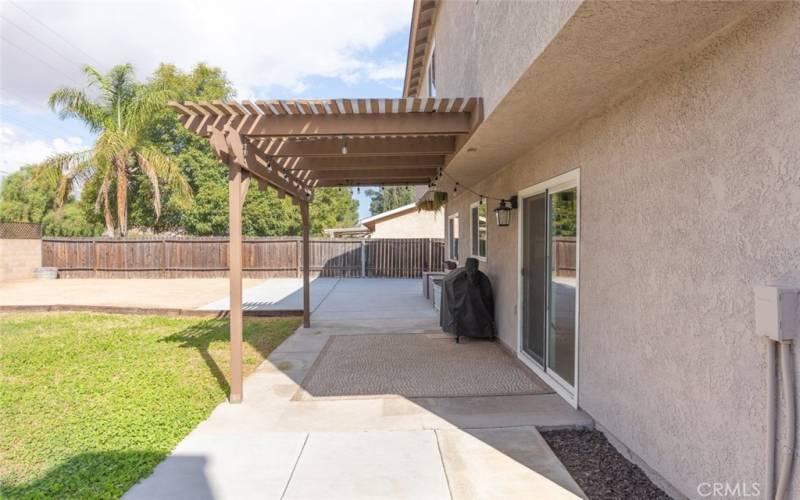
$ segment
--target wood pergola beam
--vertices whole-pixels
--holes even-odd
[[[376,169],[387,168],[405,168],[426,167],[436,169],[444,166],[445,157],[441,155],[411,156],[390,156],[370,157],[362,156],[352,157],[347,155],[335,157],[306,157],[291,163],[290,170],[311,170],[315,171],[336,170]]]
[[[424,168],[409,168],[405,169],[370,169],[348,170],[337,170],[315,171],[312,178],[319,179],[344,179],[376,179],[387,178],[396,179],[409,178],[413,179],[422,178],[427,178],[432,179],[436,174],[436,169]]]
[[[346,139],[347,152],[346,156],[360,156],[445,155],[455,152],[455,138],[451,136],[426,136],[424,137],[382,137],[378,138],[356,137],[350,137]],[[271,156],[278,157],[320,157],[342,156],[342,138],[323,138],[312,140],[287,140],[281,139],[263,139],[259,145],[259,149]]]
[[[211,146],[217,157],[230,168],[231,164],[235,164],[244,171],[257,177],[273,186],[277,189],[297,198],[309,201],[313,200],[313,192],[306,182],[276,163],[270,163],[270,159],[253,146],[246,147],[248,140],[229,127],[223,129],[211,128],[209,140]]]
[[[209,127],[220,129],[227,125],[240,134],[251,137],[304,137],[394,135],[454,135],[470,133],[472,124],[470,112],[444,113],[351,114],[327,115],[211,115],[181,115],[181,120],[186,128],[201,135],[208,136]]]
[[[395,178],[383,177],[372,179],[354,179],[350,180],[334,179],[323,179],[315,182],[314,187],[339,187],[372,186],[403,186],[426,185],[431,181],[428,177],[414,178]]]

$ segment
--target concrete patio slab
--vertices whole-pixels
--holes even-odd
[[[221,436],[205,432],[196,432],[180,444],[169,457],[156,468],[150,480],[142,482],[133,487],[123,498],[127,500],[146,500],[161,498],[194,500],[201,499],[239,499],[280,498],[283,492],[307,438],[307,433],[273,433],[251,432],[241,426]]]
[[[450,488],[453,500],[470,499],[514,500],[523,498],[574,499],[583,497],[581,490],[550,449],[537,430],[532,427],[468,430],[453,429],[436,431],[443,460],[447,471]]]
[[[438,320],[438,315],[421,294],[421,281],[413,279],[391,279],[370,278],[366,279],[343,279],[338,283],[335,294],[331,294],[315,311],[314,320],[332,320],[376,320],[399,319],[408,320],[414,317],[423,319]]]
[[[171,499],[180,497],[181,487],[201,498],[204,492],[217,498],[232,495],[245,499],[258,490],[258,498],[376,498],[501,498],[522,493],[521,498],[572,498],[581,491],[568,482],[569,474],[547,448],[535,427],[592,427],[592,420],[554,394],[503,396],[414,398],[386,397],[301,401],[292,400],[330,336],[386,333],[439,332],[437,314],[420,293],[420,280],[341,279],[321,298],[309,329],[299,328],[244,383],[244,402],[236,405],[223,403],[181,443],[168,460],[128,493],[130,498]]]
[[[243,309],[250,311],[279,310],[303,310],[302,278],[269,278],[245,290],[243,294]],[[339,278],[316,278],[311,281],[310,291],[311,303],[311,311],[316,310],[326,297],[339,282]],[[198,310],[229,310],[231,305],[227,296],[198,307]]]
[[[229,293],[229,281],[225,278],[216,278],[202,279],[77,279],[31,280],[8,282],[0,282],[0,306],[40,305],[65,305],[193,309]],[[246,290],[262,281],[262,280],[245,279],[242,286]]]
[[[358,500],[363,499],[411,499],[449,500],[450,496],[435,434],[431,431],[374,431],[355,433],[347,432],[311,434],[286,490],[285,499],[306,499],[317,498]]]

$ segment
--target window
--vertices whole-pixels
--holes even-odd
[[[427,79],[428,89],[428,97],[436,97],[435,74],[435,39],[432,43],[431,53],[430,58],[428,64]]]
[[[454,214],[448,217],[448,228],[447,232],[448,236],[448,260],[458,261],[459,226],[459,214]]]
[[[487,254],[487,205],[485,200],[481,200],[471,205],[471,234],[472,256],[485,261]]]

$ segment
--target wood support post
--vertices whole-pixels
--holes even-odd
[[[296,277],[300,278],[302,271],[302,252],[303,248],[302,244],[302,240],[297,240],[295,252],[296,260]]]
[[[310,234],[309,205],[307,201],[301,201],[299,204],[303,226],[302,231],[303,239],[302,243],[303,251],[302,265],[303,263],[303,324],[305,328],[310,328],[310,293],[309,284],[310,260],[309,256],[310,252],[310,243],[309,238]]]
[[[243,202],[242,181],[242,168],[234,162],[229,162],[229,257],[230,305],[229,321],[230,335],[230,366],[231,372],[229,402],[234,403],[241,403],[243,395],[242,354],[243,331],[242,294],[242,206]]]

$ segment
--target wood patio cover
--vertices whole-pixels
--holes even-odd
[[[289,195],[300,210],[303,222],[303,262],[308,262],[310,225],[308,204],[313,201],[315,187],[422,185],[432,183],[483,119],[481,98],[384,98],[374,99],[285,100],[170,102],[169,106],[178,113],[181,123],[189,130],[208,139],[216,157],[229,168],[230,260],[231,403],[242,400],[242,312],[241,209],[251,180],[255,179],[261,189],[274,188],[281,197]],[[309,269],[304,265],[304,326],[310,327]]]

